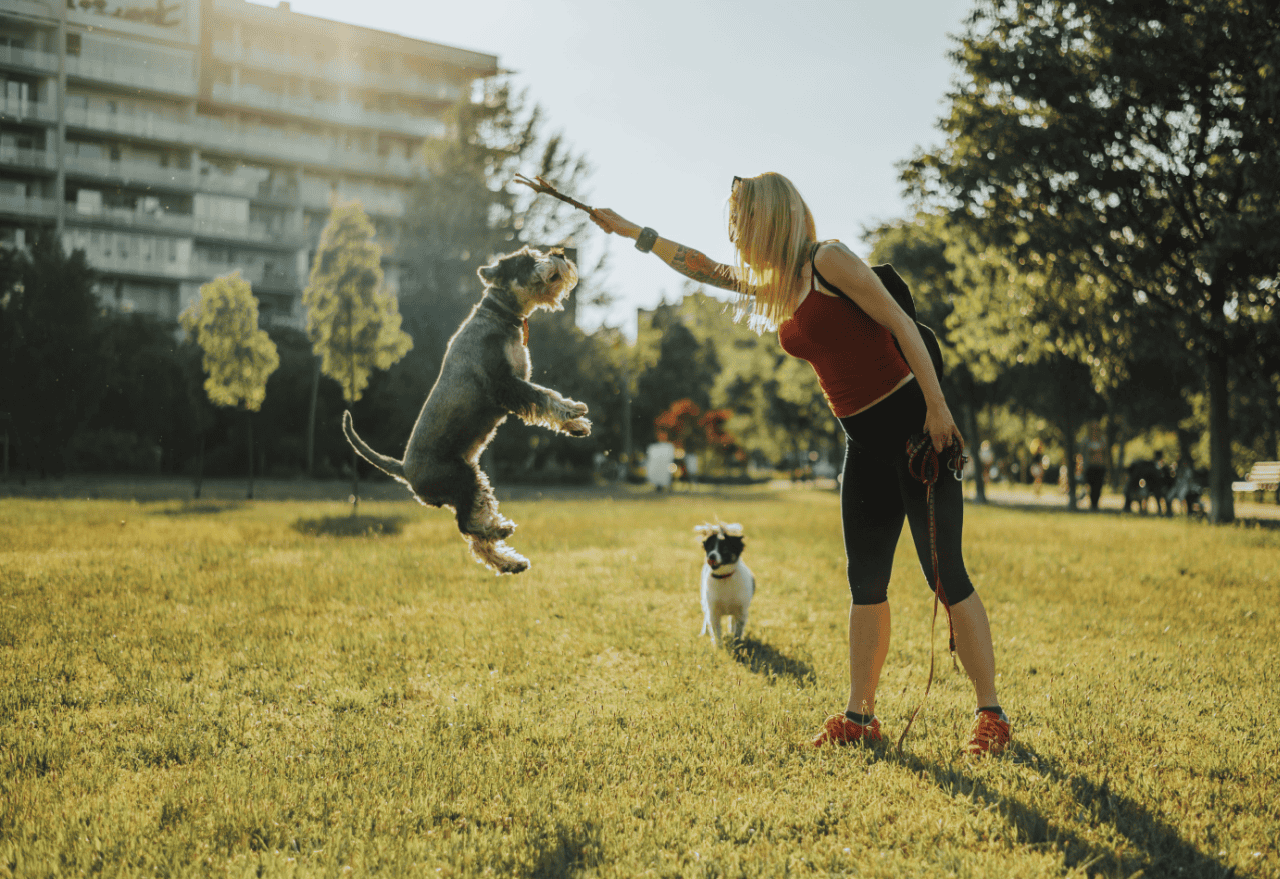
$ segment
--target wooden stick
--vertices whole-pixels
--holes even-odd
[[[537,193],[549,195],[586,212],[590,215],[594,216],[596,212],[594,208],[559,192],[555,187],[548,183],[540,176],[530,179],[521,174],[517,173],[513,181],[530,187]]]

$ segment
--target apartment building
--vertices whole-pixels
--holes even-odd
[[[287,1],[274,6],[229,0],[0,0],[0,245],[23,246],[37,233],[60,235],[67,250],[82,248],[102,276],[98,294],[117,307],[173,319],[197,295],[201,283],[236,269],[253,284],[264,320],[301,324],[300,296],[332,199],[359,199],[378,230],[389,285],[397,284],[396,246],[410,184],[423,170],[422,147],[429,139],[449,136],[444,111],[471,93],[473,82],[496,73],[497,57],[292,12]]]

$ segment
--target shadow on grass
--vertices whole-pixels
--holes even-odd
[[[402,530],[402,517],[382,517],[345,515],[311,519],[299,519],[293,523],[294,529],[303,534],[313,536],[360,537],[395,536]]]
[[[245,506],[244,502],[232,501],[186,501],[179,506],[167,508],[159,511],[155,514],[173,517],[217,514],[239,509]]]
[[[569,826],[559,825],[539,832],[533,844],[534,862],[528,869],[527,875],[536,879],[567,876],[590,870],[599,864],[602,844],[600,830],[590,822]]]
[[[967,773],[962,766],[937,764],[908,753],[898,758],[890,747],[885,753],[921,777],[931,774],[940,789],[951,796],[963,796],[1004,816],[1014,838],[1036,847],[1061,850],[1065,868],[1085,874],[1132,876],[1141,871],[1144,876],[1219,877],[1234,875],[1233,870],[1183,839],[1176,828],[1136,799],[1113,791],[1105,774],[1100,782],[1069,770],[1016,740],[1003,758],[1031,766],[1044,777],[1068,789],[1078,806],[1077,821],[1094,826],[1109,824],[1129,842],[1117,852],[1113,846],[1101,845],[1047,816],[1026,801]]]
[[[1280,519],[1270,519],[1238,517],[1234,523],[1237,527],[1266,530],[1280,530]]]
[[[803,684],[811,684],[816,682],[816,676],[812,667],[804,661],[790,658],[765,642],[747,636],[731,644],[734,659],[751,671],[771,677],[788,678]]]
[[[1030,501],[1020,501],[1004,499],[988,499],[984,504],[979,504],[971,498],[966,498],[966,505],[1037,514],[1106,519],[1113,522],[1154,520],[1179,521],[1207,527],[1213,525],[1207,512],[1194,512],[1188,516],[1185,512],[1178,510],[1171,515],[1135,509],[1127,511],[1122,508],[1106,507],[1092,511],[1085,504],[1072,511],[1066,507]],[[1259,514],[1237,511],[1232,523],[1225,526],[1245,529],[1280,530],[1280,512]]]

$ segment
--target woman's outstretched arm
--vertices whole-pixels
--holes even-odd
[[[652,252],[679,273],[699,283],[737,292],[747,292],[738,280],[733,267],[718,263],[696,250],[659,236],[652,245]],[[596,209],[591,216],[592,220],[606,232],[632,239],[638,238],[642,227],[625,219],[609,208]]]

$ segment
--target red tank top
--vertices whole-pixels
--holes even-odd
[[[783,350],[790,355],[808,361],[814,370],[832,411],[839,419],[851,415],[890,393],[912,372],[896,347],[891,333],[843,294],[835,297],[818,292],[816,275],[813,271],[814,277],[809,293],[790,318],[779,326],[778,337]]]

